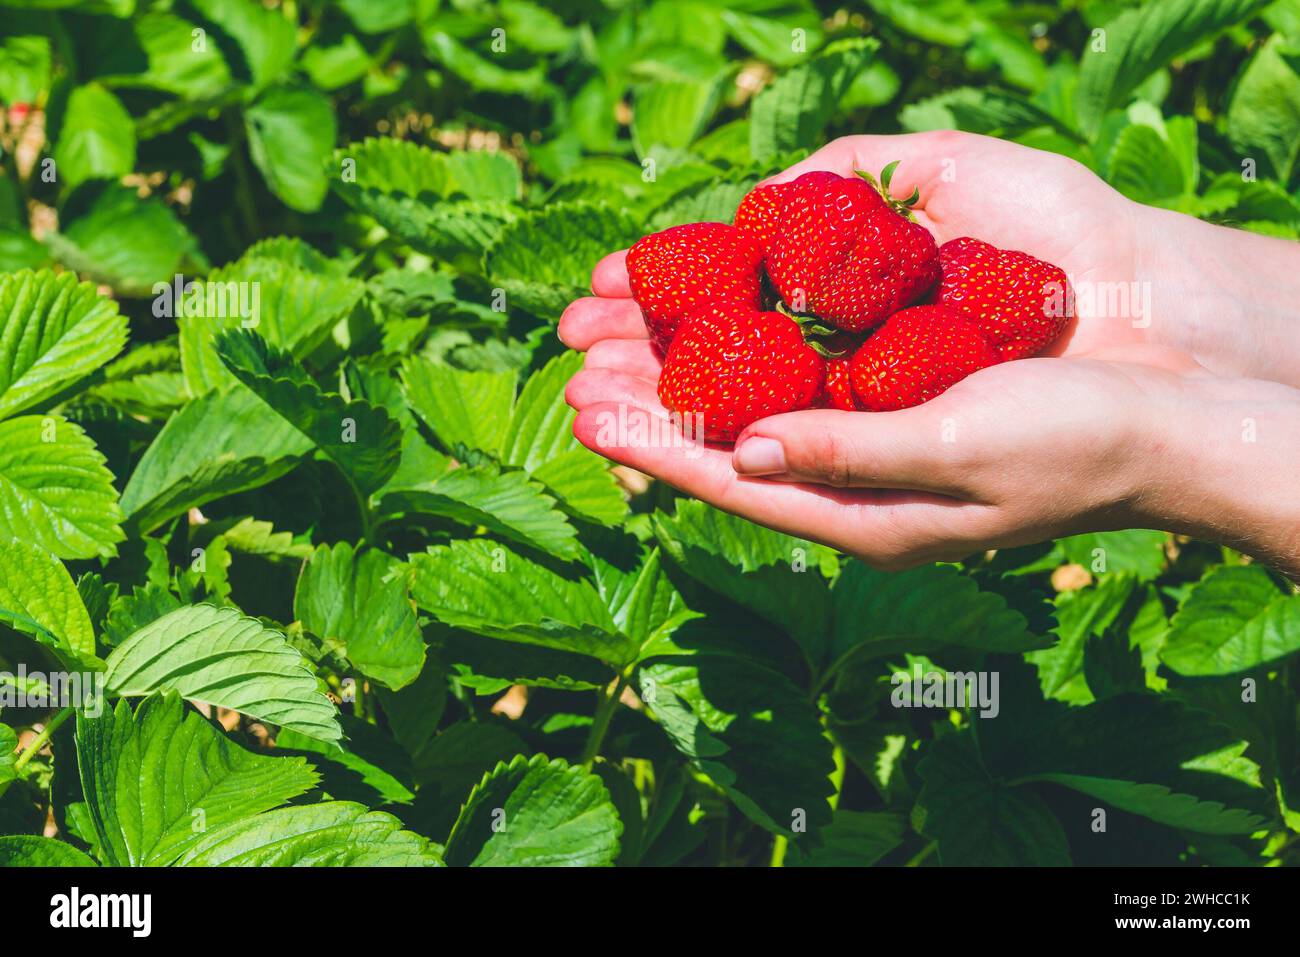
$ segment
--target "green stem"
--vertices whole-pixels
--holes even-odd
[[[580,761],[583,766],[589,769],[598,755],[614,712],[618,705],[621,694],[629,679],[629,672],[620,673],[608,696],[601,695]]]
[[[788,839],[783,835],[777,835],[774,840],[769,865],[771,867],[782,867],[788,846]]]
[[[15,761],[14,772],[20,771],[48,742],[54,733],[75,711],[73,707],[64,707],[54,718],[47,722],[43,729],[28,745]]]
[[[242,151],[243,143],[246,138],[243,128],[238,122],[232,110],[226,110],[224,116],[225,123],[230,139],[230,157],[237,184],[235,192],[236,200],[247,235],[246,239],[249,246],[261,236],[260,225],[253,197],[254,193],[251,174]]]

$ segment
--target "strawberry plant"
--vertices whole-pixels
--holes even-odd
[[[928,398],[973,370],[1040,351],[1062,330],[1025,310],[1020,287],[1058,279],[1056,266],[978,241],[938,244],[865,179],[816,174],[779,187],[754,187],[839,134],[965,130],[1069,156],[1134,201],[1289,239],[1300,239],[1300,7],[1292,0],[1087,0],[1059,6],[996,0],[496,2],[0,1],[0,865],[842,865],[1295,864],[1300,843],[1300,594],[1281,574],[1228,548],[1145,528],[1081,534],[894,572],[741,519],[607,461],[578,443],[564,389],[584,360],[556,340],[556,322],[604,255],[626,247],[631,288],[670,359],[659,388],[667,406],[722,413],[711,439],[729,439],[758,416],[810,406],[893,409]],[[833,197],[890,236],[889,282],[866,289],[822,255],[834,242],[813,221],[774,211],[795,191]],[[737,409],[727,386],[740,361],[752,404]],[[740,360],[717,357],[738,336],[760,343]],[[808,342],[807,313],[839,324]],[[922,359],[898,381],[894,349]],[[1007,181],[1004,202],[1036,204]]]

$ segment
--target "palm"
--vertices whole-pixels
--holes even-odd
[[[852,488],[748,478],[735,473],[730,448],[712,447],[687,454],[681,447],[609,443],[601,430],[613,417],[643,414],[668,418],[657,398],[655,381],[660,360],[649,342],[624,342],[592,349],[588,366],[571,383],[567,398],[580,412],[574,432],[582,442],[601,454],[666,481],[687,494],[771,527],[861,555],[904,532],[913,540],[941,543],[934,552],[909,556],[906,563],[960,556],[978,548],[1035,541],[1072,531],[1074,522],[1113,493],[1101,478],[1089,488],[1058,489],[1052,482],[998,485],[999,476],[1024,473],[1062,477],[1089,472],[1085,459],[1100,456],[1096,425],[1123,423],[1153,394],[1175,387],[1180,376],[1197,371],[1193,365],[1162,350],[1143,346],[1113,348],[1102,358],[1020,361],[995,366],[971,376],[931,402],[902,412],[869,414],[819,410],[791,413],[777,419],[800,419],[806,429],[842,430],[867,422],[922,438],[934,470],[913,480],[906,489]],[[956,485],[943,476],[963,475]],[[1008,461],[1018,463],[1016,472],[1005,469]]]

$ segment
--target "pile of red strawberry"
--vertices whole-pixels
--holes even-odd
[[[898,410],[925,402],[972,373],[996,363],[1031,356],[1048,346],[1065,327],[1068,290],[1063,270],[1020,252],[1001,250],[976,239],[962,237],[940,246],[909,211],[918,194],[900,202],[889,197],[890,165],[877,183],[871,176],[842,177],[830,172],[809,172],[788,183],[757,187],[741,203],[733,224],[694,222],[641,238],[629,251],[627,262],[633,296],[641,308],[652,339],[665,354],[658,395],[670,412],[703,416],[706,439],[729,443],[749,424],[768,415],[817,407],[870,411]]]

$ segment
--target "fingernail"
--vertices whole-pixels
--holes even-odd
[[[747,439],[733,451],[733,467],[736,472],[745,475],[766,475],[783,473],[788,469],[782,444],[777,440],[760,436],[756,436]]]

